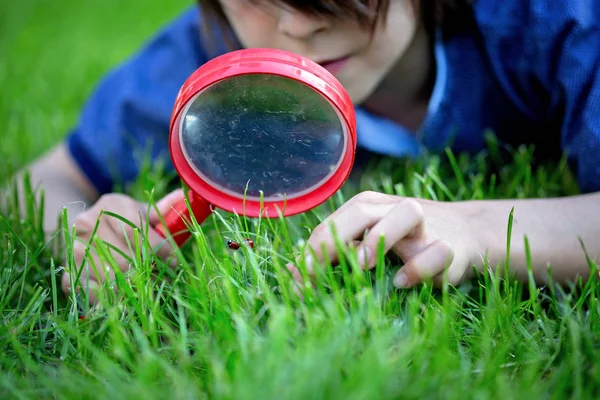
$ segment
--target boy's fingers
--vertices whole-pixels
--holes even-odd
[[[63,291],[68,294],[70,292],[72,283],[74,285],[74,289],[79,293],[88,295],[90,304],[94,304],[97,299],[96,292],[99,288],[101,283],[107,280],[112,281],[115,277],[114,271],[108,262],[98,255],[95,248],[80,241],[76,241],[73,248],[74,262],[74,269],[70,272],[65,272],[61,279],[61,287]],[[88,253],[86,258],[86,252]]]
[[[160,214],[164,218],[167,213],[180,202],[185,200],[185,192],[181,189],[177,189],[156,202],[156,209],[152,207],[148,216],[148,221],[150,226],[148,230],[148,240],[157,255],[164,260],[169,260],[169,265],[174,268],[178,262],[173,248],[168,240],[161,235],[153,228],[162,222],[156,210],[157,208]]]
[[[114,242],[126,254],[130,255],[132,249],[143,244],[141,235],[145,233],[149,245],[161,259],[166,260],[172,255],[173,250],[168,240],[159,235],[151,226],[146,230],[145,228],[141,229],[137,228],[139,226],[145,227],[146,223],[143,212],[138,209],[133,210],[122,210],[121,216],[135,225],[135,228],[115,218],[109,218],[108,223],[112,230],[112,236],[117,238]],[[135,230],[138,230],[138,242],[135,241]],[[123,238],[124,234],[127,239]]]
[[[377,259],[376,255],[381,241],[383,238],[383,253],[386,254],[396,243],[418,231],[422,231],[421,227],[424,220],[423,210],[420,204],[416,200],[410,199],[405,199],[396,203],[388,213],[382,217],[378,223],[373,226],[358,249],[359,263],[370,270],[376,263]]]
[[[393,208],[393,204],[370,204],[357,202],[353,207],[349,207],[341,208],[315,228],[307,243],[306,258],[307,268],[309,272],[313,272],[314,263],[312,254],[310,250],[314,251],[317,261],[321,261],[326,257],[333,262],[337,261],[338,257],[336,243],[336,237],[342,243],[350,243],[374,225]],[[332,225],[335,232],[335,236],[332,229]]]
[[[156,211],[157,208],[163,218],[171,209],[174,205],[185,199],[185,194],[182,188],[175,190],[156,202],[156,207],[150,207],[150,212],[148,216],[149,223],[153,226],[160,223],[160,219],[158,215]]]
[[[406,264],[399,270],[394,279],[394,285],[399,288],[408,288],[422,282],[423,280],[431,278],[441,273],[450,266],[454,258],[454,252],[451,246],[448,242],[439,239],[431,244],[422,251],[406,262]]]
[[[136,246],[142,245],[142,240],[135,242],[135,235],[141,240],[146,231],[146,221],[152,218],[158,221],[157,213],[152,209],[149,215],[147,206],[127,196],[114,194],[105,196],[98,200],[90,210],[79,215],[75,221],[77,236],[73,249],[74,271],[63,274],[61,285],[66,294],[71,290],[71,280],[80,276],[79,281],[75,283],[77,290],[81,292],[80,286],[86,291],[98,288],[98,282],[103,282],[109,279],[114,281],[115,275],[113,266],[117,266],[124,274],[132,267],[131,262]],[[173,251],[167,240],[150,227],[147,231],[146,239],[159,258],[166,260],[172,257]],[[169,211],[170,207],[184,198],[184,190],[175,190],[158,202],[159,212],[164,213]],[[109,262],[106,256],[101,256],[95,243],[97,239],[109,245],[107,251],[110,255]],[[102,214],[102,210],[108,210],[120,216],[124,221],[111,215]],[[93,232],[95,241],[89,243]],[[90,293],[93,302],[97,296]],[[87,262],[82,266],[85,257]],[[174,266],[174,259],[170,264]]]
[[[101,223],[98,228],[91,244],[90,241],[92,235],[87,235],[75,238],[73,245],[73,254],[76,265],[79,269],[84,258],[87,255],[89,273],[93,279],[102,282],[108,274],[109,279],[114,279],[114,273],[112,269],[111,264],[105,257],[100,255],[95,242],[100,240],[106,246],[111,258],[110,260],[118,265],[122,271],[129,268],[130,260],[123,256],[121,252],[127,256],[130,252],[128,248],[121,237],[117,236],[113,229],[105,223]],[[121,250],[116,252],[114,248]]]
[[[100,285],[95,281],[92,280],[86,281],[82,275],[79,280],[81,284],[80,286],[77,281],[73,283],[77,292],[81,293],[80,287],[84,289],[85,294],[87,294],[89,300],[88,302],[92,305],[96,303],[98,299],[97,293],[100,289]],[[62,275],[61,282],[61,287],[64,293],[69,294],[71,290],[72,284],[72,276],[67,271]],[[75,279],[77,275],[73,275],[73,279]]]
[[[147,235],[148,242],[151,247],[158,257],[165,261],[169,261],[169,265],[174,268],[178,262],[175,252],[168,239],[164,238],[155,230],[150,227],[148,230]]]
[[[93,280],[101,282],[105,280],[108,275],[108,279],[114,279],[114,272],[107,261],[100,257],[95,247],[89,245],[83,241],[77,240],[73,246],[73,251],[75,266],[73,267],[77,268],[77,273],[82,277],[89,277],[89,280]]]

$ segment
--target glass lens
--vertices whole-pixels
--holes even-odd
[[[222,80],[199,93],[184,109],[180,130],[180,137],[184,153],[188,161],[201,178],[220,190],[236,197],[257,200],[262,193],[266,202],[294,198],[321,185],[338,167],[345,153],[347,145],[345,124],[340,115],[327,99],[308,86],[295,80],[271,74],[246,74]]]

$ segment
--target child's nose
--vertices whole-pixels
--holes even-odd
[[[289,37],[300,40],[306,40],[311,38],[318,33],[325,31],[329,28],[329,23],[322,18],[312,16],[308,16],[293,10],[282,10],[280,15],[278,28],[280,32]]]

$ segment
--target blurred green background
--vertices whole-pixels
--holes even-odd
[[[2,130],[0,146],[0,180],[8,177],[13,169],[19,168],[37,157],[63,138],[76,121],[79,110],[98,81],[105,73],[132,54],[163,25],[167,23],[188,7],[195,3],[191,1],[128,0],[78,1],[73,0],[41,1],[27,0],[4,2],[0,16],[0,124]]]

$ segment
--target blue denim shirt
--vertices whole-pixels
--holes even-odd
[[[539,147],[556,148],[567,154],[577,173],[579,184],[584,192],[600,191],[600,0],[574,0],[566,1],[544,0],[478,0],[473,5],[471,23],[466,25],[459,34],[450,36],[442,29],[437,32],[435,46],[436,79],[426,118],[418,132],[410,132],[401,126],[356,107],[358,146],[369,151],[393,157],[416,157],[424,151],[437,152],[449,146],[455,151],[474,152],[485,148],[484,133],[491,129],[500,140],[510,144],[532,143]],[[126,61],[112,70],[101,80],[84,106],[77,124],[69,134],[67,143],[76,162],[101,193],[110,192],[115,181],[124,184],[136,179],[140,167],[137,154],[150,149],[153,157],[168,156],[168,130],[172,108],[179,89],[190,74],[212,56],[202,44],[200,26],[204,22],[196,7],[188,10],[162,29]]]

